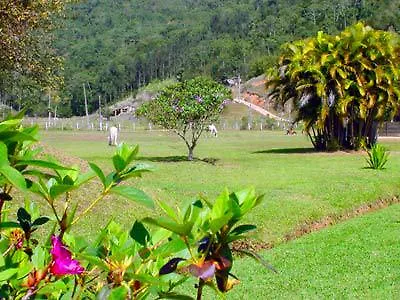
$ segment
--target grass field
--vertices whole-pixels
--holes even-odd
[[[248,220],[258,225],[257,239],[278,244],[283,241],[285,235],[306,222],[320,219],[325,216],[344,214],[363,204],[371,203],[378,199],[387,199],[398,195],[400,190],[400,141],[393,139],[382,139],[382,143],[391,150],[390,159],[386,169],[382,171],[366,170],[365,153],[359,152],[315,153],[304,136],[286,136],[281,132],[222,131],[218,138],[204,137],[195,152],[196,157],[216,161],[215,165],[202,161],[189,162],[182,161],[187,153],[184,144],[176,137],[166,132],[139,131],[134,133],[123,133],[120,139],[126,142],[140,145],[140,160],[152,164],[156,170],[137,180],[132,180],[132,184],[144,190],[155,199],[177,204],[195,198],[201,193],[212,199],[225,187],[231,190],[254,186],[258,192],[265,194],[265,200],[257,210],[251,213]],[[287,243],[282,243],[273,249],[261,253],[280,273],[275,274],[263,269],[250,259],[239,259],[232,271],[244,281],[229,294],[229,299],[250,299],[254,297],[275,299],[302,298],[308,299],[337,298],[398,299],[400,295],[400,276],[398,270],[400,263],[400,204],[347,221]],[[105,132],[49,132],[43,133],[43,142],[60,151],[61,156],[68,157],[67,162],[81,162],[73,157],[97,163],[106,169],[111,167],[110,157],[115,149],[108,146]],[[78,232],[89,237],[110,218],[114,218],[129,227],[135,219],[156,213],[119,198],[109,198],[97,206],[87,219],[80,223]],[[95,187],[90,186],[74,197],[83,203],[95,192]],[[213,294],[208,294],[207,299],[214,299]],[[185,289],[192,288],[190,283]]]
[[[217,138],[204,138],[196,149],[195,156],[201,158],[212,158],[217,160],[215,165],[201,161],[189,162],[182,160],[187,153],[183,142],[173,135],[166,132],[139,131],[135,133],[123,133],[121,139],[126,142],[140,145],[140,159],[153,165],[156,171],[147,174],[141,179],[132,181],[132,184],[142,189],[156,199],[178,204],[183,201],[196,198],[200,193],[212,199],[226,187],[230,190],[239,190],[253,185],[259,193],[265,193],[265,200],[261,206],[250,215],[250,221],[259,225],[257,238],[267,242],[279,242],[285,234],[307,221],[317,220],[326,215],[342,214],[364,203],[370,203],[379,198],[389,198],[398,194],[400,185],[400,155],[397,151],[399,147],[397,141],[384,141],[390,149],[396,149],[391,154],[387,169],[380,171],[365,169],[364,153],[359,152],[351,153],[316,153],[310,148],[310,144],[304,136],[287,136],[280,132],[225,131]],[[45,132],[43,136],[43,141],[69,155],[96,163],[106,168],[111,166],[110,156],[115,149],[107,145],[105,133],[93,132]],[[83,232],[89,235],[108,219],[114,217],[129,226],[135,218],[140,218],[152,212],[121,199],[110,199],[96,207],[87,223],[83,225]],[[82,201],[88,198],[92,190],[76,196]]]
[[[244,282],[234,288],[229,295],[229,299],[400,299],[400,249],[399,245],[400,237],[400,205],[394,205],[383,210],[365,215],[309,235],[267,251],[261,253],[279,272],[276,274],[262,268],[249,259],[238,260],[233,271]],[[214,295],[209,292],[207,299],[215,299]]]

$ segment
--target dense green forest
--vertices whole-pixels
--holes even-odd
[[[112,102],[144,85],[153,80],[179,76],[189,78],[199,74],[209,75],[220,81],[239,74],[244,78],[249,78],[263,73],[267,67],[274,63],[283,43],[310,36],[321,30],[333,35],[359,20],[363,20],[374,28],[400,31],[400,0],[226,0],[84,0],[68,6],[62,28],[56,32],[55,46],[59,53],[65,57],[65,84],[63,93],[58,94],[60,101],[66,105],[60,105],[59,114],[84,114],[83,85],[85,85],[88,98],[90,111],[97,109],[98,96]]]

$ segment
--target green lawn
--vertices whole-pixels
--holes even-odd
[[[326,215],[341,214],[363,204],[399,195],[400,180],[400,142],[396,139],[381,140],[391,151],[387,169],[380,171],[365,169],[364,152],[314,153],[305,136],[287,136],[280,132],[259,132],[233,131],[221,132],[218,138],[203,138],[195,153],[197,157],[218,159],[215,165],[199,161],[193,162],[179,161],[186,151],[182,142],[173,135],[163,132],[141,131],[122,135],[122,140],[141,145],[140,159],[154,165],[155,171],[131,183],[146,191],[156,199],[178,204],[187,199],[192,199],[201,193],[213,198],[225,187],[235,190],[254,185],[259,193],[265,193],[265,202],[250,214],[248,221],[256,223],[259,227],[257,238],[267,242],[281,242],[285,234],[307,221],[319,219]],[[358,217],[287,243],[283,243],[271,250],[260,252],[280,273],[274,274],[247,258],[237,260],[232,271],[243,281],[228,294],[228,299],[330,299],[400,299],[400,204]],[[70,132],[45,132],[43,141],[70,156],[94,162],[106,168],[110,166],[109,158],[115,148],[107,146],[106,133]],[[156,213],[119,198],[110,198],[97,206],[87,219],[83,220],[78,229],[79,233],[90,236],[112,216],[128,227],[137,218]],[[97,190],[92,185],[74,197],[84,203]],[[194,295],[193,282],[187,284],[184,288],[188,294]],[[204,299],[215,299],[215,295],[208,290]]]
[[[261,206],[249,216],[249,221],[256,223],[259,227],[258,238],[267,242],[279,242],[285,234],[307,221],[319,219],[325,215],[341,214],[364,203],[372,202],[380,198],[387,198],[400,194],[400,153],[393,151],[386,169],[382,171],[367,170],[363,153],[316,153],[311,150],[309,141],[303,136],[285,136],[283,132],[235,131],[222,131],[218,138],[203,138],[195,152],[196,157],[217,159],[216,165],[198,161],[194,162],[178,161],[186,152],[183,142],[174,135],[159,131],[140,131],[135,133],[123,133],[121,139],[126,142],[140,145],[141,160],[151,163],[155,167],[155,171],[147,174],[141,179],[132,182],[156,199],[176,203],[196,198],[201,192],[212,199],[225,187],[231,190],[237,190],[253,185],[258,192],[265,194],[265,200]],[[75,156],[98,164],[106,168],[110,166],[110,156],[115,149],[107,145],[106,133],[92,132],[50,132],[43,132],[43,141],[69,155]],[[109,199],[96,207],[88,219],[82,222],[80,231],[86,235],[90,235],[113,216],[128,226],[136,219],[153,212],[121,199]],[[76,196],[82,202],[90,198],[95,189],[90,187]],[[386,141],[385,145],[396,150],[400,147],[397,141]]]
[[[280,273],[275,274],[256,265],[253,261],[246,258],[238,261],[233,272],[243,280],[243,284],[238,285],[231,293],[229,299],[243,299],[243,294],[248,299],[268,299],[396,299],[400,299],[400,205],[394,205],[388,208],[356,218],[279,246],[262,254]]]

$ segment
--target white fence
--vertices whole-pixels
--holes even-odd
[[[41,118],[35,118],[29,117],[24,120],[25,125],[33,125],[37,124],[42,130],[49,130],[94,131],[107,131],[110,126],[117,126],[121,132],[132,132],[140,130],[159,130],[163,128],[155,126],[144,119],[140,119],[132,117],[113,117],[108,120],[104,118],[101,122],[96,118],[89,118],[89,123],[87,117],[59,118],[55,119]],[[280,122],[267,117],[251,117],[246,116],[239,119],[235,119],[221,118],[216,125],[219,130],[286,130],[290,125],[285,122]]]

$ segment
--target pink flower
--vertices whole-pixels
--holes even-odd
[[[68,275],[72,275],[81,274],[84,270],[84,269],[77,260],[72,259],[71,253],[67,248],[62,242],[60,238],[54,235],[51,238],[52,246],[51,253],[53,261],[50,268],[50,272],[54,275],[59,276]]]
[[[205,261],[204,263],[200,264],[193,264],[189,266],[189,272],[196,277],[200,278],[205,281],[209,280],[214,276],[216,268],[214,262],[210,261]]]

